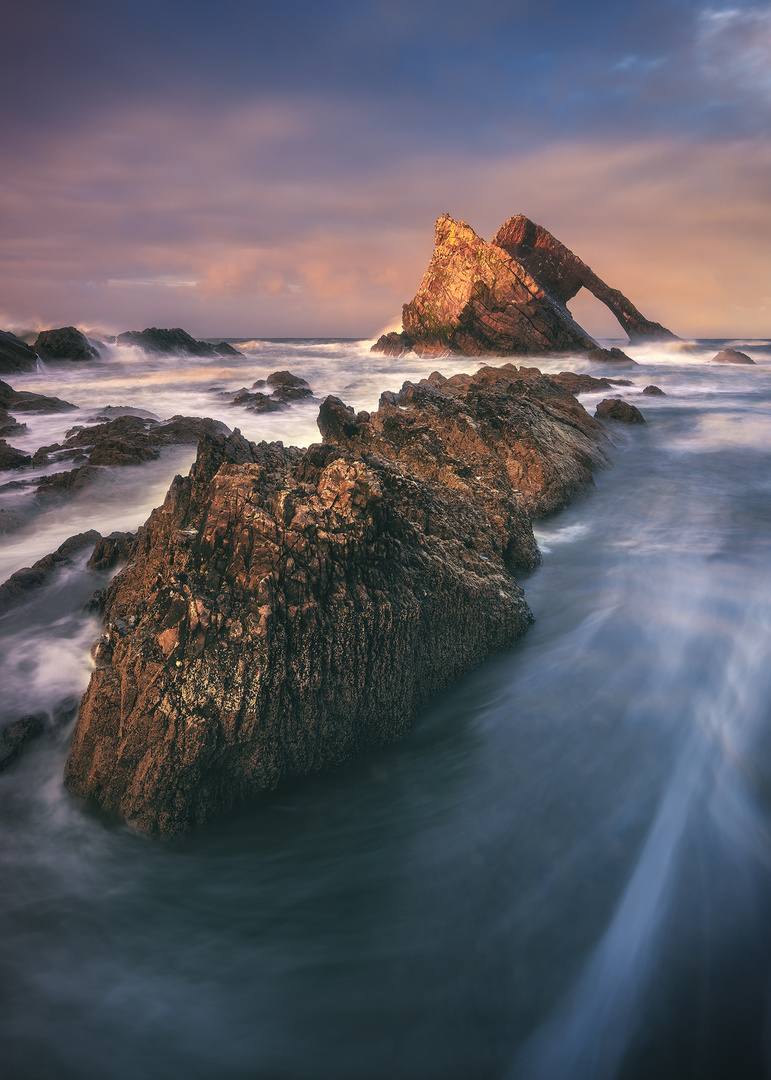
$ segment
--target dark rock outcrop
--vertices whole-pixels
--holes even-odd
[[[565,371],[549,377],[572,394],[578,394],[585,391],[592,391],[602,389],[608,389],[614,386],[627,386],[633,384],[628,380],[621,379],[614,380],[603,377],[596,378],[587,374],[570,372]]]
[[[213,345],[212,347],[216,355],[224,357],[237,356],[241,356],[244,354],[230,344],[224,341],[221,341]]]
[[[576,323],[565,304],[583,287],[589,288],[613,312],[632,341],[676,337],[660,324],[646,320],[624,295],[603,283],[592,270],[545,230],[522,215],[510,219],[499,229],[491,243],[484,242],[464,221],[456,221],[446,214],[437,219],[435,250],[415,298],[403,307],[402,332],[385,334],[373,345],[373,350],[397,356],[411,349],[422,356],[440,355],[448,352],[474,356],[534,355],[558,352],[582,352],[598,349],[597,342]],[[619,350],[601,350],[599,358],[634,363]]]
[[[25,467],[31,463],[32,459],[30,455],[8,444],[5,439],[0,439],[0,470],[5,470]]]
[[[14,412],[22,411],[35,412],[61,412],[76,410],[77,406],[58,398],[24,391],[16,391],[5,382],[0,381],[0,408]]]
[[[228,434],[229,430],[224,423],[208,418],[175,416],[163,422],[127,413],[102,423],[70,429],[63,443],[44,446],[37,451],[33,463],[37,465],[47,464],[54,460],[79,459],[88,461],[90,465],[124,466],[157,459],[163,447],[177,444],[196,445],[203,435],[218,432]]]
[[[613,421],[628,424],[642,424],[646,423],[644,416],[636,406],[621,398],[605,399],[599,403],[596,409],[595,416],[600,419]]]
[[[654,384],[650,384],[642,390],[642,394],[648,396],[665,396],[665,392],[660,388]]]
[[[7,374],[18,372],[35,371],[37,364],[37,355],[34,349],[10,332],[0,330],[0,373]]]
[[[215,346],[207,342],[194,339],[191,335],[181,328],[164,329],[152,327],[140,331],[130,331],[119,334],[116,339],[117,344],[135,345],[150,354],[187,354],[209,358],[222,355]]]
[[[598,348],[589,350],[587,354],[587,359],[594,361],[617,363],[636,365],[636,362],[619,348],[615,347],[610,349]]]
[[[147,833],[172,837],[289,777],[335,767],[368,748],[399,739],[431,697],[523,633],[532,619],[512,570],[538,561],[529,516],[552,510],[592,483],[591,466],[603,462],[601,428],[566,391],[547,378],[488,368],[471,377],[404,386],[398,394],[384,394],[376,414],[355,413],[338,399],[327,398],[318,420],[325,441],[306,450],[246,442],[238,433],[204,437],[190,476],[175,478],[165,502],[139,531],[131,563],[117,575],[102,597],[107,632],[94,648],[96,669],[83,699],[64,776],[69,789]]]
[[[70,326],[61,328],[42,331],[38,334],[34,347],[41,359],[66,359],[76,361],[85,361],[99,358],[99,350],[88,340],[84,334],[75,327]]]
[[[752,365],[755,363],[747,354],[732,348],[725,348],[716,354],[712,359],[712,363],[724,363]]]
[[[0,408],[0,437],[4,437],[8,435],[13,435],[20,434],[27,430],[27,425],[19,422],[7,412],[5,408]]]
[[[245,406],[249,411],[260,412],[271,412],[287,408],[293,402],[313,397],[313,392],[306,380],[285,370],[275,372],[269,375],[266,380],[257,380],[250,391],[243,387],[232,399],[232,404]],[[272,393],[268,395],[257,388],[272,387]]]
[[[32,567],[25,567],[16,572],[0,586],[0,612],[4,611],[14,602],[25,597],[28,593],[44,584],[55,570],[71,563],[74,554],[86,547],[95,545],[101,538],[101,534],[94,529],[68,538],[57,550],[34,563]]]
[[[6,769],[23,751],[29,743],[40,737],[44,731],[43,717],[30,715],[23,717],[0,730],[0,772]]]

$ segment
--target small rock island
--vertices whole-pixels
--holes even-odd
[[[508,220],[488,244],[466,223],[444,214],[436,221],[435,249],[415,298],[403,307],[402,332],[382,335],[372,350],[398,356],[410,349],[425,357],[451,353],[472,356],[516,356],[597,350],[599,344],[577,324],[566,305],[584,287],[608,307],[632,342],[660,339],[675,339],[676,335],[658,323],[646,319],[622,293],[609,287],[584,263],[550,233],[521,214]]]

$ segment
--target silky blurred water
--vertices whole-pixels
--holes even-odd
[[[47,717],[48,734],[0,778],[0,899],[5,937],[0,956],[2,1070],[12,1078],[262,1078],[273,1080],[625,1080],[698,1078],[744,1080],[771,1075],[771,834],[771,663],[771,353],[747,345],[756,367],[711,366],[715,342],[684,351],[681,346],[627,349],[641,364],[630,370],[556,358],[538,365],[634,379],[634,386],[617,390],[643,408],[646,427],[614,429],[613,467],[597,476],[597,492],[536,528],[544,565],[522,583],[537,620],[528,636],[436,701],[404,744],[374,753],[336,774],[299,781],[185,840],[160,845],[92,816],[62,791],[61,777],[71,729],[61,718],[87,682],[97,621],[81,607],[105,579],[85,571],[85,555],[0,619],[0,724],[32,711]],[[315,440],[316,401],[263,417],[231,408],[212,386],[232,392],[281,367],[307,378],[319,399],[333,392],[358,409],[375,407],[380,392],[432,371],[474,370],[474,363],[372,357],[365,342],[253,342],[233,364],[146,360],[119,348],[101,365],[60,365],[10,381],[15,387],[59,395],[80,405],[83,413],[27,418],[32,449],[106,404],[146,407],[162,418],[178,413],[215,416],[249,436],[302,444]],[[2,537],[2,578],[85,528],[136,528],[195,453],[186,447],[139,468],[119,470],[103,486],[36,518],[22,536]],[[649,382],[665,389],[665,397],[638,397]],[[580,398],[591,412],[605,392]]]

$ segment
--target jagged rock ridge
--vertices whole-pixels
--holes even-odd
[[[318,418],[325,442],[307,450],[247,442],[239,434],[205,436],[190,476],[176,478],[165,501],[139,532],[131,563],[116,577],[103,598],[108,628],[95,650],[97,666],[81,705],[65,776],[69,789],[150,834],[174,836],[289,776],[333,768],[365,749],[401,738],[431,697],[526,631],[532,617],[513,573],[538,561],[530,517],[554,509],[592,483],[591,468],[603,462],[601,426],[559,384],[509,368],[446,380],[439,376],[384,397],[376,414],[355,413],[337,399],[327,399]]]
[[[675,336],[660,324],[647,320],[622,293],[607,286],[592,270],[544,229],[521,214],[507,221],[489,244],[480,238],[466,222],[456,221],[446,213],[437,220],[434,252],[415,298],[403,308],[403,332],[383,335],[372,350],[398,355],[411,348],[423,356],[450,352],[473,356],[539,355],[544,353],[585,351],[597,348],[597,342],[577,324],[565,304],[584,286],[610,308],[632,341]]]

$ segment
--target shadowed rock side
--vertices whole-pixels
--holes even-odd
[[[17,372],[34,371],[37,365],[37,355],[34,349],[13,334],[7,331],[0,330],[0,374],[5,374]]]
[[[102,598],[108,629],[93,651],[97,666],[82,702],[65,774],[71,791],[151,835],[174,836],[291,776],[333,768],[371,747],[404,737],[416,712],[451,683],[524,633],[532,618],[511,570],[538,560],[529,513],[546,512],[591,482],[590,464],[602,461],[600,426],[563,389],[545,379],[518,377],[517,369],[413,386],[385,397],[377,414],[355,413],[336,399],[327,399],[319,417],[325,443],[303,450],[247,442],[237,433],[204,437],[189,477],[176,477],[164,503],[139,532],[131,563],[117,576]]]
[[[34,348],[42,359],[65,359],[79,361],[98,359],[100,354],[97,346],[86,338],[84,334],[73,326],[41,331],[36,339]]]
[[[509,219],[489,244],[476,235],[469,225],[445,214],[436,221],[435,250],[415,298],[403,307],[403,330],[382,335],[372,350],[399,356],[410,348],[423,357],[451,352],[471,356],[509,356],[597,350],[597,342],[576,323],[566,305],[583,285],[611,309],[632,341],[654,338],[675,338],[665,327],[644,318],[622,293],[607,286],[592,270],[549,233],[522,215]],[[607,354],[597,358],[629,360],[619,352],[617,357]]]
[[[675,339],[676,335],[658,323],[647,320],[621,292],[608,286],[579,258],[549,232],[523,215],[516,215],[508,220],[493,237],[492,244],[501,248],[526,268],[541,285],[565,304],[584,287],[608,307],[632,342],[660,339]]]

